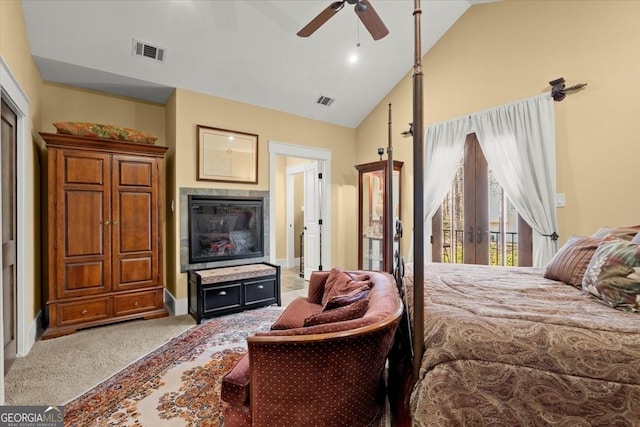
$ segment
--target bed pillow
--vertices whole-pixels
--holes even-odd
[[[154,144],[157,139],[156,136],[135,129],[113,126],[114,125],[80,122],[57,122],[52,124],[57,130],[58,133],[63,134],[90,137],[115,140],[141,143],[150,144]]]
[[[351,320],[363,317],[368,308],[369,300],[365,298],[354,302],[348,305],[314,314],[306,318],[304,322],[304,327],[312,326],[329,323]]]
[[[572,235],[568,240],[555,255],[547,265],[543,274],[545,278],[561,281],[578,288],[582,288],[583,275],[589,264],[591,259],[602,240],[601,238],[588,237]]]
[[[640,311],[640,245],[625,241],[617,240],[604,241],[600,244],[586,270],[582,285],[583,290],[603,300],[614,308],[629,311]]]

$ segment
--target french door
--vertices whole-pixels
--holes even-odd
[[[451,188],[439,210],[435,214],[432,222],[433,234],[432,238],[433,248],[432,259],[437,262],[517,266],[532,265],[531,228],[522,219],[504,193],[494,176],[483,154],[475,134],[469,134],[465,142],[464,152]]]

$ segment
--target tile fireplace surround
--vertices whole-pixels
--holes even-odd
[[[219,267],[264,262],[269,262],[269,241],[270,237],[269,232],[270,228],[269,209],[269,191],[263,191],[240,190],[222,189],[200,188],[180,188],[180,258],[181,272],[186,272],[187,270]],[[260,197],[264,198],[263,216],[264,220],[263,230],[264,232],[264,257],[259,257],[210,262],[205,263],[189,264],[188,197],[190,195],[224,196],[227,197]]]

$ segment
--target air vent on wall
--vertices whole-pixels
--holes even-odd
[[[154,46],[144,42],[133,39],[133,55],[141,57],[158,62],[164,62],[166,55],[166,49],[160,47]]]
[[[329,107],[334,101],[334,99],[332,98],[321,95],[320,95],[316,102],[317,102],[317,104],[323,105]]]

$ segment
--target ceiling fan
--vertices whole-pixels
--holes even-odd
[[[341,0],[332,3],[314,18],[303,28],[296,34],[301,37],[308,37],[312,34],[333,16],[344,7],[345,3],[355,5],[354,10],[366,28],[371,34],[374,40],[378,40],[386,36],[389,32],[384,24],[368,0]]]

